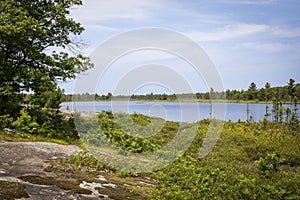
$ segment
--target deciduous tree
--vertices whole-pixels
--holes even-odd
[[[0,114],[8,114],[14,117],[18,116],[22,105],[29,105],[33,107],[44,108],[58,108],[60,103],[61,90],[57,87],[57,81],[64,81],[71,78],[74,78],[76,74],[85,70],[92,66],[89,59],[80,54],[73,54],[70,52],[76,52],[80,46],[80,41],[75,39],[81,34],[84,29],[79,23],[70,18],[70,7],[82,4],[81,0],[29,0],[25,1],[21,0],[2,0],[0,4],[0,102]],[[25,93],[33,93],[29,98],[25,98]]]

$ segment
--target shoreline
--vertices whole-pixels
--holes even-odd
[[[246,103],[253,104],[273,104],[273,102],[271,101],[253,101],[255,100],[250,101],[246,101],[242,100],[238,101],[230,100],[133,100],[129,102],[133,102],[139,103],[154,102],[188,102],[207,103],[229,103],[244,104],[248,104]],[[61,103],[80,102],[128,102],[125,100],[86,100],[81,100],[79,101],[64,101]],[[287,104],[292,105],[295,103],[289,102],[282,102],[282,104]],[[300,104],[300,101],[298,101],[297,104]]]

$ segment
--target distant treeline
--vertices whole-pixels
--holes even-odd
[[[278,87],[271,87],[270,83],[266,83],[264,88],[258,88],[254,82],[251,83],[247,90],[229,90],[229,89],[224,92],[215,92],[213,88],[208,92],[192,94],[191,93],[177,94],[152,94],[154,93],[146,94],[133,94],[130,96],[116,96],[118,100],[127,99],[141,101],[165,101],[188,100],[229,100],[238,102],[241,101],[252,101],[256,102],[263,101],[273,102],[292,103],[298,102],[300,99],[300,84],[295,84],[295,80],[290,79],[287,85]],[[85,94],[63,94],[63,101],[110,101],[113,97],[112,92],[105,95],[83,93]]]

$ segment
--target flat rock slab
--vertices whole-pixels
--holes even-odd
[[[82,150],[79,147],[74,145],[61,145],[53,143],[41,142],[9,142],[0,140],[0,176],[14,176],[14,177],[28,174],[41,175],[45,175],[46,171],[45,173],[43,170],[44,161],[47,160],[57,158],[65,157],[78,152]]]
[[[46,200],[55,199],[59,200],[70,199],[100,199],[92,195],[87,195],[75,194],[69,191],[64,190],[56,186],[50,186],[34,184],[20,180],[18,177],[27,175],[50,176],[49,172],[44,172],[44,161],[46,160],[65,157],[78,152],[82,150],[78,146],[72,145],[61,145],[52,143],[42,142],[11,142],[0,140],[0,181],[17,182],[25,186],[26,191],[31,198],[23,198],[21,199]],[[0,198],[1,200],[1,193]]]

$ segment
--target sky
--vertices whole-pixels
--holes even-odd
[[[251,82],[255,82],[258,88],[264,87],[267,81],[273,86],[285,85],[291,77],[299,83],[300,79],[300,1],[296,0],[177,0],[83,0],[83,6],[72,8],[71,17],[76,21],[80,22],[85,29],[81,37],[86,42],[86,49],[82,52],[87,56],[93,55],[96,49],[107,41],[125,32],[145,28],[158,28],[173,31],[183,35],[196,43],[203,49],[214,64],[222,81],[224,89],[246,90]],[[172,68],[186,80],[194,92],[203,92],[209,89],[206,78],[196,73],[191,65],[172,53],[155,49],[145,49],[131,52],[118,58],[113,61],[104,75],[96,81],[92,81],[94,85],[93,91],[102,94],[117,91],[118,83],[126,75],[139,68],[143,65],[155,64]],[[137,86],[130,92],[137,93],[146,93],[175,92],[173,86],[168,87],[162,84],[146,84]],[[68,93],[85,92],[83,88],[78,89],[78,83],[82,84],[82,82],[71,81],[60,85]],[[147,77],[147,74],[140,74],[141,77]],[[93,70],[84,74],[94,73]],[[98,63],[94,61],[96,69]],[[184,88],[181,92],[188,92]],[[102,54],[95,57],[101,58]],[[157,66],[152,68],[157,69]]]

